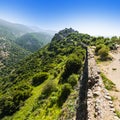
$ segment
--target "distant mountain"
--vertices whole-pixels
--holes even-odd
[[[30,27],[34,32],[38,32],[42,33],[40,32],[45,33],[52,35],[53,35],[58,32],[54,30],[50,30],[42,29],[38,27],[34,26],[30,26]]]
[[[23,48],[31,52],[34,52],[38,50],[51,41],[52,37],[52,35],[45,33],[41,33],[43,32],[39,33],[29,33],[25,34],[22,36],[16,39],[16,43],[22,47]]]
[[[22,48],[18,45],[15,43],[13,42],[15,41],[10,41],[5,38],[0,38],[0,76],[3,75],[8,74],[10,71],[14,66],[14,65],[24,58],[26,56],[30,54],[31,53]]]
[[[9,39],[14,39],[12,38],[17,37],[29,32],[33,32],[34,31],[30,28],[26,26],[21,24],[17,24],[5,21],[5,20],[0,19],[0,37],[3,37],[4,36],[8,38],[9,36]],[[13,37],[10,37],[11,36]]]
[[[53,36],[46,33],[40,32],[42,33],[31,33],[31,32],[35,31],[30,28],[24,25],[18,24],[13,23],[5,21],[0,19],[0,76],[4,76],[11,72],[11,71],[17,63],[23,59],[23,58],[36,51],[48,43],[49,43],[52,37]]]

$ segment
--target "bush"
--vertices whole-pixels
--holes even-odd
[[[98,52],[103,46],[104,48],[104,44],[99,44],[101,45],[97,45],[95,51],[96,55],[98,55]]]
[[[105,47],[101,48],[98,52],[99,56],[100,54],[100,59],[102,60],[106,60],[108,57],[109,52],[109,48],[108,47]]]
[[[62,87],[60,95],[58,97],[57,103],[60,108],[67,99],[71,92],[72,87],[71,86],[70,84],[64,84]]]
[[[82,62],[81,59],[79,59],[76,55],[72,55],[68,60],[66,63],[65,68],[60,80],[60,83],[64,83],[67,82],[67,78],[72,74],[74,73],[77,74],[79,70],[80,70],[82,66]]]
[[[14,88],[14,92],[13,92],[10,94],[5,95],[0,97],[0,118],[5,117],[3,116],[11,115],[17,111],[18,109],[19,111],[19,109],[23,104],[25,100],[29,97],[30,97],[31,93],[31,88],[29,86],[25,85],[23,85],[23,87],[21,86],[16,86],[18,87]],[[22,87],[21,90],[20,87]]]
[[[54,83],[50,81],[51,82],[49,82],[44,86],[42,90],[41,95],[39,98],[40,100],[42,98],[43,99],[48,97],[52,92],[57,90],[55,83]]]
[[[115,111],[115,112],[118,118],[120,118],[120,111],[116,110]]]
[[[106,77],[102,72],[101,75],[101,76],[106,89],[109,90],[116,90],[115,84],[110,80],[107,78]]]
[[[32,81],[32,85],[35,86],[37,86],[44,82],[47,78],[48,80],[48,73],[44,72],[37,74],[33,77]]]
[[[78,79],[77,75],[73,74],[71,75],[70,75],[68,79],[68,83],[73,87],[77,84]]]
[[[72,73],[77,73],[80,68],[81,68],[82,64],[81,60],[75,55],[74,55],[69,58],[71,59],[68,59],[67,63],[66,61],[65,71],[67,71],[69,75]]]

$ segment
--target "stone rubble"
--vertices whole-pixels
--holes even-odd
[[[98,68],[94,58],[94,55],[90,48],[88,48],[88,84],[87,101],[87,106],[88,116],[88,120],[120,120],[116,115],[115,113],[115,109],[112,101],[110,96],[109,95],[108,91],[106,90],[102,81],[102,79],[100,75],[101,72],[100,72],[99,68]]]

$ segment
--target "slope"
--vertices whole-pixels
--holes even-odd
[[[43,48],[37,52],[28,57],[19,63],[9,76],[6,77],[0,80],[0,118],[3,120],[17,120],[15,119],[24,120],[28,119],[30,120],[34,119],[35,120],[50,120],[59,119],[60,115],[61,113],[62,115],[62,109],[64,106],[64,104],[68,99],[71,94],[74,94],[77,83],[81,73],[83,67],[83,63],[85,56],[85,50],[81,47],[81,42],[86,35],[82,34],[80,34],[76,31],[70,28],[71,29],[65,29],[56,34],[55,35],[52,40],[50,44],[47,45]],[[75,103],[75,97],[71,100]]]
[[[13,40],[13,36],[16,37],[18,37],[24,34],[29,32],[33,32],[34,31],[30,28],[26,26],[21,24],[17,24],[13,23],[0,19],[0,37],[5,36],[6,36],[7,40],[9,38],[10,40],[10,35],[12,40]],[[7,32],[7,36],[6,34]]]
[[[14,66],[14,65],[24,58],[26,56],[30,54],[31,53],[27,51],[22,48],[12,41],[8,39],[4,38],[6,37],[1,37],[3,38],[0,38],[0,76],[4,76],[8,74]]]
[[[22,47],[23,48],[31,52],[34,52],[38,50],[48,43],[49,43],[52,37],[52,36],[46,33],[41,33],[43,32],[39,33],[29,33],[25,34],[22,36],[16,39],[16,43]]]

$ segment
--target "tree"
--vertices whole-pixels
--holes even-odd
[[[67,60],[64,71],[59,82],[62,83],[63,83],[67,82],[67,78],[74,73],[77,74],[79,70],[80,70],[82,66],[82,62],[80,58],[79,60],[79,57],[74,54],[73,55],[72,54],[68,60]]]

